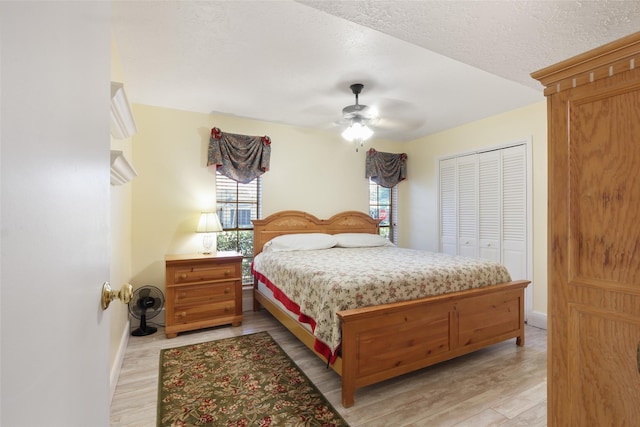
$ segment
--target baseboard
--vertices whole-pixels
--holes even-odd
[[[116,356],[114,363],[110,371],[110,405],[114,396],[120,373],[124,359],[128,343],[130,332],[130,323],[128,320],[124,328],[123,327],[122,335]]]
[[[547,330],[547,314],[545,313],[538,312],[532,311],[529,315],[527,321],[528,325]]]

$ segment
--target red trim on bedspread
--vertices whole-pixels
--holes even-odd
[[[254,269],[253,262],[251,265],[251,272],[257,279],[265,284],[272,292],[275,298],[285,306],[289,311],[298,316],[298,321],[311,325],[312,332],[315,331],[316,323],[313,318],[301,312],[299,305],[293,301],[264,275]],[[315,350],[326,358],[332,365],[338,357],[339,346],[334,353],[327,344],[315,337],[314,346]]]

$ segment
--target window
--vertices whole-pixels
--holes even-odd
[[[217,249],[221,251],[236,251],[243,254],[242,272],[243,284],[249,285],[253,283],[250,267],[253,259],[253,225],[251,220],[261,218],[261,178],[259,177],[247,184],[241,184],[219,173],[216,173],[216,192],[217,212],[224,231],[217,234]]]
[[[379,230],[379,234],[387,238],[395,244],[397,244],[397,185],[390,189],[379,185],[369,179],[369,204],[370,216],[375,219],[380,219]]]

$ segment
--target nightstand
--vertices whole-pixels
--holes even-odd
[[[178,255],[169,255],[165,257],[166,271],[166,301],[165,308],[166,334],[167,338],[174,338],[180,332],[227,324],[238,326],[242,321],[242,255],[235,252],[218,252],[211,255],[200,254]]]

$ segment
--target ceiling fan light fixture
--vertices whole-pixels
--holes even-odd
[[[358,150],[358,145],[362,147],[364,141],[370,138],[373,134],[373,132],[367,125],[373,117],[371,109],[365,105],[359,104],[359,95],[363,87],[363,84],[358,83],[350,85],[350,87],[355,97],[355,104],[345,107],[342,112],[343,114],[343,119],[350,120],[350,126],[342,132],[342,137],[347,141],[356,143],[356,153]]]
[[[362,142],[370,138],[373,134],[373,132],[368,126],[364,125],[358,121],[354,121],[342,134],[343,138],[350,142],[357,141]]]

